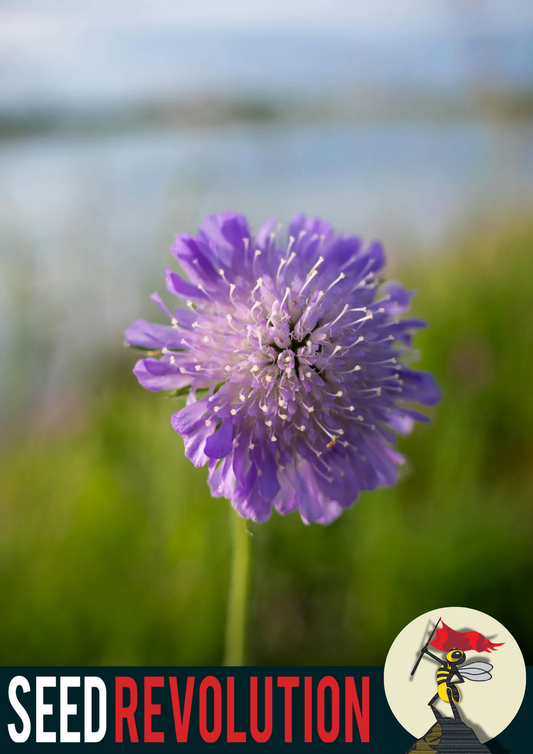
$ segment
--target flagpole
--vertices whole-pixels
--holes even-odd
[[[411,676],[415,676],[414,675],[420,663],[424,653],[424,648],[427,648],[430,642],[433,638],[433,635],[436,631],[438,625],[441,621],[440,616],[433,629],[429,638],[426,643],[425,647],[420,650],[420,654],[414,667],[411,672]]]

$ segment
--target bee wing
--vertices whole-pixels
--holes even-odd
[[[477,681],[486,681],[492,678],[490,671],[494,668],[490,663],[482,662],[473,662],[459,669],[460,675],[468,680]]]

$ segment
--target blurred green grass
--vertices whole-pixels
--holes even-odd
[[[304,526],[297,515],[248,526],[254,540],[249,632],[249,661],[255,664],[382,664],[393,638],[406,623],[427,610],[449,605],[464,605],[490,613],[509,628],[522,647],[527,662],[533,663],[532,623],[533,423],[532,357],[533,331],[533,224],[523,219],[502,226],[485,224],[445,250],[410,257],[393,276],[417,290],[413,312],[432,323],[415,341],[424,356],[419,365],[436,373],[445,394],[431,425],[419,427],[399,444],[410,460],[402,481],[396,487],[362,495],[357,505],[330,527]],[[182,441],[170,430],[170,415],[177,407],[172,401],[142,391],[131,375],[132,353],[119,353],[86,392],[82,409],[73,420],[51,430],[29,425],[4,438],[0,451],[0,591],[3,607],[0,623],[0,664],[220,664],[230,557],[229,502],[209,497],[204,470],[195,470],[183,456]]]

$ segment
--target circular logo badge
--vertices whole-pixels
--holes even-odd
[[[471,608],[448,607],[433,610],[415,619],[402,630],[391,646],[385,664],[384,673],[385,693],[392,712],[401,725],[422,743],[438,750],[438,741],[462,736],[465,741],[475,735],[479,745],[495,737],[505,729],[517,714],[524,696],[526,684],[526,668],[520,648],[508,630],[491,616]]]

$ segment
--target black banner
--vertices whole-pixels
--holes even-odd
[[[24,745],[55,744],[74,747],[87,744],[93,747],[115,745],[122,747],[192,745],[195,749],[213,746],[232,747],[240,743],[264,748],[308,744],[308,749],[326,744],[379,754],[408,751],[414,738],[401,727],[390,712],[383,689],[383,669],[379,667],[353,668],[280,668],[64,667],[0,667],[0,749],[9,751]],[[532,692],[531,687],[514,722],[487,746],[494,753],[524,751],[529,738]],[[528,667],[528,678],[531,683],[533,669]]]

